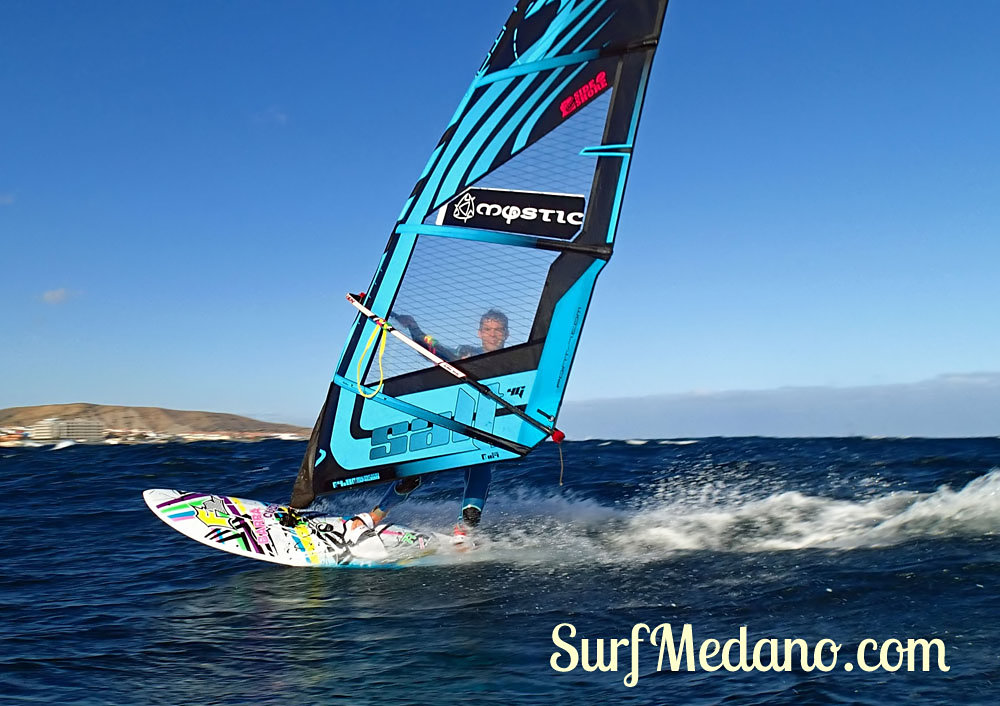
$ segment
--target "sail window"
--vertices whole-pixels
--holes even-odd
[[[396,327],[447,360],[458,360],[481,355],[496,344],[494,328],[506,318],[506,339],[502,341],[503,349],[528,342],[548,272],[557,252],[477,241],[421,235],[417,240],[388,320]],[[382,361],[383,375],[389,378],[430,367],[431,362],[402,343],[389,338]],[[379,368],[376,360],[369,368],[366,383],[378,384]]]

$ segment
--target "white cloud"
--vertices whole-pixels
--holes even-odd
[[[284,110],[276,106],[271,106],[259,113],[255,114],[254,119],[258,123],[282,125],[286,125],[290,118],[289,114]]]
[[[986,385],[996,385],[1000,384],[1000,373],[981,372],[978,373],[944,374],[928,382],[932,383],[945,384]]]
[[[767,390],[728,390],[708,395],[689,393],[571,402],[565,403],[559,426],[573,438],[664,438],[722,436],[848,436],[867,435],[945,437],[1000,436],[1000,372],[984,372],[947,374],[919,382],[852,387],[789,387]]]
[[[66,300],[70,293],[64,288],[58,288],[60,289],[46,290],[41,296],[43,301],[49,304],[58,304]]]

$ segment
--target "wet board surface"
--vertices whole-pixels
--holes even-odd
[[[291,566],[353,568],[397,568],[417,564],[448,544],[444,535],[420,532],[393,524],[384,524],[350,531],[344,518],[299,511],[287,506],[222,495],[152,488],[143,492],[144,501],[154,514],[178,532],[207,546],[248,558]]]

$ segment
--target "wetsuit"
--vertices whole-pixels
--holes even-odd
[[[492,479],[493,464],[483,464],[465,468],[465,490],[459,520],[469,528],[478,525]],[[454,350],[442,345],[432,336],[425,334],[411,317],[412,324],[406,327],[412,339],[446,361],[455,361],[483,354],[485,350],[481,347],[472,345],[460,345]],[[392,482],[377,507],[386,513],[393,507],[404,501],[409,495],[420,486],[423,479],[419,476],[411,476]]]
[[[482,464],[465,468],[465,489],[458,521],[468,527],[476,527],[479,523],[481,514],[485,504],[492,478],[493,464]],[[410,476],[396,480],[390,484],[377,506],[382,512],[387,513],[394,507],[408,498],[410,494],[422,484],[422,476]]]

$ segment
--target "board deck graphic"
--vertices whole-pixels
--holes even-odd
[[[335,567],[396,567],[413,564],[423,557],[428,557],[443,545],[440,535],[419,532],[392,524],[383,524],[372,529],[349,532],[344,518],[300,512],[286,506],[222,495],[153,488],[143,493],[144,500],[155,515],[180,533],[208,546],[242,556],[290,566]]]

